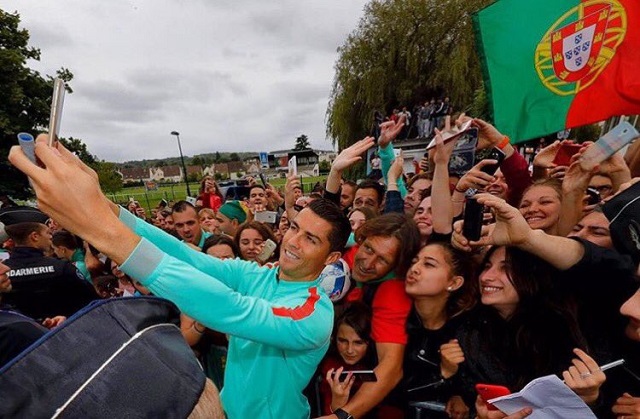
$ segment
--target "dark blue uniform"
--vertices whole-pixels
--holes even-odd
[[[10,258],[3,263],[11,269],[9,275],[12,285],[12,291],[3,295],[3,303],[11,306],[23,314],[38,320],[59,315],[69,316],[85,306],[90,302],[99,298],[94,289],[84,278],[74,265],[69,262],[45,256],[42,251],[31,247],[16,247],[12,253]]]

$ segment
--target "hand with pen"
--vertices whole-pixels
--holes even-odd
[[[593,404],[599,398],[599,389],[605,381],[606,377],[603,371],[604,368],[599,366],[594,359],[576,347],[573,352],[577,357],[572,360],[573,365],[563,372],[563,377],[566,384],[571,389],[587,404]]]

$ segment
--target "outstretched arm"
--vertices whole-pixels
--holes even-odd
[[[471,242],[463,238],[462,246],[478,246],[490,245],[518,247],[546,261],[558,269],[565,270],[573,266],[581,260],[585,252],[584,245],[580,242],[569,238],[549,235],[540,230],[532,230],[518,210],[508,204],[502,199],[489,194],[481,194],[477,196],[478,202],[493,209],[496,215],[496,224],[491,232],[476,242]],[[457,222],[454,229],[459,233],[462,229],[462,222]]]
[[[316,311],[302,321],[292,323],[290,318],[278,314],[281,310],[265,300],[239,294],[217,280],[187,263],[170,256],[148,241],[140,237],[120,221],[102,193],[96,178],[93,174],[85,170],[76,157],[62,153],[46,144],[47,135],[39,136],[34,152],[44,167],[38,166],[29,160],[19,147],[12,147],[9,157],[10,162],[30,177],[41,209],[56,220],[62,227],[86,240],[121,266],[122,271],[137,279],[157,295],[172,300],[187,314],[210,328],[286,349],[307,349],[316,348],[325,343],[329,337],[332,312],[330,305]],[[234,270],[240,277],[247,270],[261,269],[237,260],[228,262],[235,266]],[[331,304],[323,299],[317,298],[318,304]],[[310,288],[310,298],[316,298]]]

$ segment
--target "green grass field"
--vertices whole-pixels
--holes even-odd
[[[185,199],[186,195],[186,185],[183,183],[158,185],[158,190],[145,192],[145,188],[141,186],[123,188],[120,192],[113,194],[106,194],[113,202],[124,205],[132,198],[139,202],[149,213],[152,208],[156,208],[159,202],[163,199],[176,201]],[[324,182],[327,176],[322,176],[318,177],[303,177],[303,189],[305,194],[309,193],[317,181]],[[283,190],[286,180],[282,177],[268,181],[276,188]],[[200,183],[189,183],[192,196],[197,196]]]

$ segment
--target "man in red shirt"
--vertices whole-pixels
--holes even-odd
[[[404,290],[404,276],[420,246],[419,232],[413,220],[400,213],[391,213],[369,220],[357,230],[356,237],[357,245],[352,248],[343,256],[351,268],[351,274],[357,285],[347,297],[348,301],[361,300],[372,308],[371,336],[375,344],[378,360],[375,370],[378,382],[363,383],[359,390],[334,416],[340,418],[343,413],[359,418],[382,402],[402,378],[402,366],[404,350],[407,340],[405,325],[411,306],[411,301]]]

